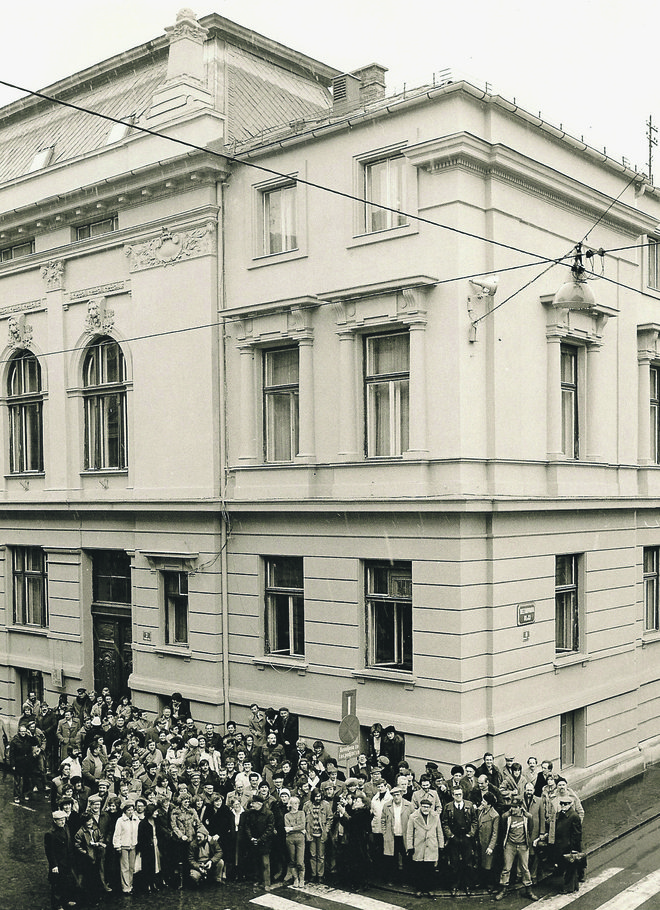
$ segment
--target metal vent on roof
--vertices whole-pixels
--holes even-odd
[[[36,152],[29,167],[28,172],[31,173],[46,167],[52,161],[55,145],[43,148]]]
[[[360,103],[360,92],[361,80],[350,74],[344,74],[333,79],[333,107],[334,111],[340,113],[358,107]]]

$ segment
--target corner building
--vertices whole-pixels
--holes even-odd
[[[363,738],[374,721],[395,724],[418,771],[429,758],[450,766],[489,751],[552,759],[584,793],[634,773],[659,753],[660,545],[660,292],[658,191],[639,175],[502,99],[461,81],[387,97],[384,67],[374,64],[345,75],[214,15],[196,21],[184,12],[164,37],[54,86],[48,93],[150,129],[127,131],[35,98],[8,106],[0,132],[0,316],[8,329],[0,376],[4,539],[3,690],[9,713],[17,713],[27,686],[42,685],[49,699],[82,683],[131,690],[135,701],[152,711],[176,688],[190,699],[196,719],[245,721],[250,702],[287,706],[301,717],[301,733],[337,746],[343,692],[355,689]],[[570,276],[571,251],[584,236],[603,256],[604,278],[589,282],[590,306],[555,296]],[[584,261],[600,274],[598,255]]]

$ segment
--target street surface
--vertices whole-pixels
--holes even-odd
[[[660,910],[660,822],[660,818],[622,837],[590,858],[586,881],[577,894],[560,895],[545,881],[534,888],[541,900],[534,905],[517,892],[509,893],[497,905],[489,895],[462,896],[453,900],[444,892],[436,900],[416,899],[412,894],[371,888],[358,895],[317,884],[298,889],[281,887],[275,892],[266,893],[249,885],[230,885],[222,888],[209,887],[199,891],[167,891],[124,899],[111,895],[101,905],[108,910],[127,908],[131,910],[260,910],[429,910],[441,907],[455,907],[459,910],[476,910],[487,906],[511,910],[532,906],[544,910]],[[30,806],[16,806],[12,800],[12,784],[10,776],[0,787],[0,910],[50,910],[47,870],[43,848],[43,834],[50,824],[49,805],[42,795],[35,794]]]

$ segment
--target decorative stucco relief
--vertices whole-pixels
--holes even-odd
[[[93,335],[106,334],[111,331],[114,325],[114,311],[107,308],[105,296],[93,297],[88,301],[87,310],[87,317],[85,323],[85,333]]]
[[[45,282],[47,291],[63,290],[64,284],[64,278],[65,264],[63,260],[57,260],[49,262],[41,268],[41,277]]]
[[[32,325],[25,324],[25,314],[21,314],[11,315],[8,321],[8,334],[7,343],[10,348],[17,349],[24,349],[29,347],[32,341],[33,333]]]
[[[212,221],[199,228],[182,231],[172,232],[168,228],[163,228],[161,234],[154,239],[137,244],[133,244],[125,246],[125,252],[129,259],[129,270],[133,272],[168,265],[214,253],[215,249],[214,239],[216,226]]]

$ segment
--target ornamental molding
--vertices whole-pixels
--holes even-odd
[[[134,272],[165,266],[215,253],[215,236],[216,224],[210,221],[201,227],[173,232],[163,226],[160,235],[144,242],[125,245],[125,253],[129,261],[129,271]]]
[[[169,38],[170,44],[176,40],[187,39],[194,41],[199,44],[203,44],[208,34],[208,30],[200,25],[193,10],[189,8],[183,8],[177,14],[175,26],[166,27],[165,32]]]
[[[54,260],[46,263],[41,270],[41,278],[45,281],[47,292],[55,291],[64,289],[64,280],[65,264],[64,260]]]
[[[72,303],[78,303],[87,301],[94,297],[104,296],[102,297],[125,293],[132,293],[124,280],[118,281],[88,288],[78,289],[67,294],[65,308]]]
[[[611,225],[635,235],[651,232],[657,227],[657,221],[646,213],[620,202],[613,208],[608,210],[610,199],[598,191],[499,143],[492,144],[467,132],[463,132],[406,147],[402,152],[411,164],[432,174],[459,167],[477,174],[484,179],[490,178],[518,188],[558,206],[591,218],[599,217]]]
[[[30,301],[0,308],[0,318],[29,311],[45,310],[46,308],[45,302],[42,298]]]
[[[115,314],[113,310],[107,308],[106,303],[106,299],[103,295],[89,299],[87,306],[87,315],[84,328],[85,333],[91,335],[105,335],[112,331],[114,324],[114,318]]]
[[[660,325],[655,323],[648,323],[637,326],[637,337],[638,359],[639,363],[649,363],[660,359],[660,347],[659,343],[660,333]]]
[[[33,327],[25,322],[26,317],[24,313],[19,314],[10,316],[7,324],[8,332],[7,344],[11,348],[17,350],[29,348],[32,342],[33,336]]]

